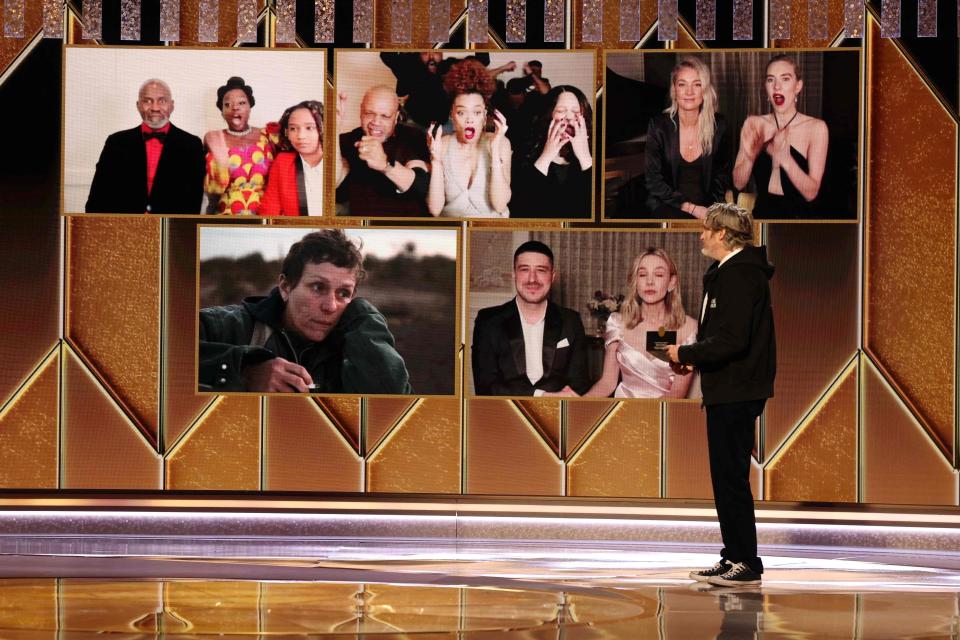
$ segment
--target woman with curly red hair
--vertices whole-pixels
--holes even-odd
[[[444,79],[444,87],[451,100],[450,119],[453,125],[454,135],[443,136],[441,124],[432,127],[428,137],[431,155],[431,172],[427,203],[430,213],[435,216],[464,217],[509,217],[507,204],[510,199],[511,145],[506,136],[507,126],[505,117],[494,109],[492,119],[493,131],[485,131],[490,110],[489,101],[496,88],[496,84],[486,67],[476,60],[466,59],[453,65]]]

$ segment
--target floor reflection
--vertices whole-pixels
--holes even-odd
[[[512,556],[428,559],[425,553],[401,559],[314,560],[54,557],[0,556],[0,576],[19,576],[0,579],[0,638],[91,638],[95,635],[135,640],[236,636],[253,637],[422,638],[558,640],[629,638],[956,638],[960,627],[960,575],[956,570],[909,567],[836,559],[765,558],[768,568],[762,587],[718,588],[686,580],[685,572],[713,559],[703,554],[624,554],[619,558],[587,553],[577,557],[523,553]]]

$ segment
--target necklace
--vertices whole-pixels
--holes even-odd
[[[238,137],[242,137],[248,135],[252,131],[252,127],[248,126],[245,130],[239,131],[234,131],[228,128],[226,131],[229,134]]]
[[[799,115],[799,111],[795,111],[794,115],[789,119],[783,127],[780,126],[777,117],[776,112],[773,112],[773,116],[775,120],[778,130],[782,130],[791,124],[794,119]]]

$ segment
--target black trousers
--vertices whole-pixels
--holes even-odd
[[[764,411],[765,399],[712,405],[706,406],[709,460],[714,497],[724,547],[720,556],[732,563],[744,562],[759,574],[763,572],[762,562],[757,553],[757,540],[753,497],[749,485],[750,463],[754,442],[756,418]]]

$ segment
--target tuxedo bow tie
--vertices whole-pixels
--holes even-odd
[[[162,143],[164,142],[167,134],[161,131],[153,131],[149,132],[142,132],[143,140],[147,141],[151,139],[155,139]]]

